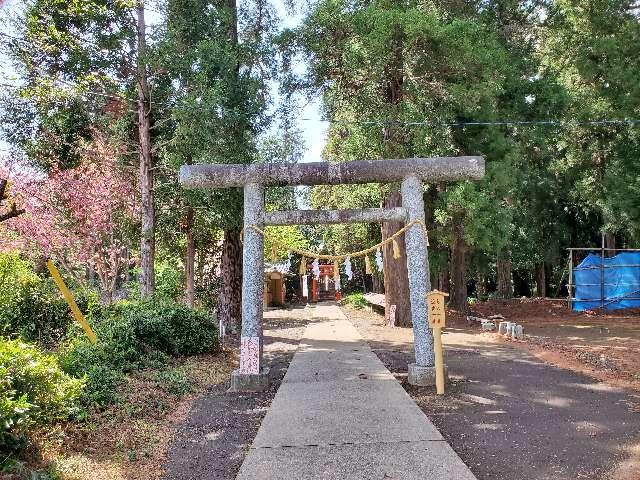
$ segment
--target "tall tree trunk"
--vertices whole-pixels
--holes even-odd
[[[224,230],[224,236],[221,263],[222,286],[218,300],[218,318],[229,330],[240,329],[241,323],[242,264],[242,247],[240,239],[240,230],[236,229]]]
[[[11,202],[5,212],[0,213],[0,223],[25,213],[25,210],[17,208],[15,202]],[[8,180],[0,177],[0,207],[8,198],[8,194],[7,190],[8,184]]]
[[[140,1],[137,7],[137,80],[138,103],[137,109],[138,117],[139,153],[140,166],[141,226],[140,264],[141,270],[140,281],[141,297],[147,297],[153,295],[155,288],[154,266],[155,246],[155,218],[153,184],[153,165],[151,149],[150,126],[150,96],[147,78],[146,59],[146,52],[147,48],[145,34],[146,29],[145,20],[144,3]]]
[[[453,239],[451,251],[451,267],[450,304],[453,308],[466,313],[468,309],[467,295],[466,258],[468,247],[464,238],[464,220],[461,214],[456,213],[453,217]]]
[[[546,297],[546,274],[545,263],[541,261],[536,267],[536,283],[537,295],[542,298]]]
[[[499,249],[498,251],[496,263],[497,279],[497,297],[505,299],[513,298],[512,266],[511,261],[511,251]]]
[[[450,267],[450,261],[447,259],[441,266],[438,271],[432,274],[432,288],[444,292],[450,292],[450,281],[449,277]],[[448,257],[448,249],[446,253]]]
[[[372,291],[375,293],[384,293],[384,285],[383,281],[381,281],[379,276],[377,274],[373,274],[375,275],[372,275]]]
[[[616,247],[616,240],[615,233],[607,232],[604,235],[604,248],[609,249],[615,249]],[[608,251],[605,251],[605,256],[610,257],[615,255],[615,252],[610,250],[606,250]]]
[[[406,262],[406,250],[404,242],[404,234],[396,238],[396,240],[400,248],[400,258],[396,259],[393,256],[393,247],[391,243],[384,247],[383,256],[384,283],[385,295],[385,317],[388,321],[392,304],[396,306],[395,313],[395,324],[398,326],[411,326],[411,315],[409,295],[409,286]],[[382,225],[382,239],[387,238],[403,227],[402,222],[384,222]],[[388,196],[384,203],[384,208],[392,208],[401,206],[401,196],[399,192],[395,191]]]
[[[189,205],[186,210],[185,217],[186,248],[185,263],[186,293],[188,307],[189,305],[192,309],[195,304],[195,267],[196,241],[194,231],[194,209]]]
[[[242,302],[242,248],[239,229],[225,229],[221,265],[221,271],[223,278],[222,290],[219,299],[218,315],[228,329],[240,331],[242,320],[241,310]],[[229,14],[227,29],[227,40],[234,50],[238,45],[237,4],[236,0],[224,0]],[[235,66],[235,75],[239,76],[240,64],[239,58]],[[242,133],[238,130],[236,138],[241,138]],[[238,206],[240,216],[243,208]]]
[[[412,325],[411,316],[406,251],[404,240],[404,235],[396,239],[400,249],[400,258],[394,260],[392,244],[385,246],[383,254],[385,302],[385,318],[389,319],[391,306],[395,304],[395,324],[399,326],[408,326]],[[404,94],[404,69],[403,54],[404,32],[402,24],[395,24],[391,45],[391,53],[390,60],[385,69],[383,84],[385,101],[389,108],[389,119],[397,115],[397,108],[402,102]],[[406,154],[406,142],[405,133],[398,123],[391,122],[383,127],[383,153],[386,158],[398,158]],[[401,196],[397,187],[392,187],[390,192],[383,202],[383,207],[390,208],[401,206]],[[382,226],[382,239],[385,240],[391,235],[404,226],[401,222],[384,222]]]

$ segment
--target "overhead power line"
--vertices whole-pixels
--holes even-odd
[[[615,125],[619,124],[634,125],[640,124],[640,119],[609,119],[587,120],[568,119],[566,120],[510,120],[488,121],[469,121],[453,122],[426,120],[409,120],[383,119],[375,120],[320,120],[331,124],[342,125],[358,124],[363,125],[398,125],[421,126],[439,127],[472,126],[495,126],[540,125],[563,126],[590,125],[604,125],[608,124]],[[318,121],[318,119],[308,118],[302,118],[298,121]]]

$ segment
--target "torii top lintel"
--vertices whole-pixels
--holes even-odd
[[[398,182],[412,175],[426,181],[451,181],[467,179],[480,179],[484,174],[484,158],[480,156],[462,156],[460,157],[442,157],[353,161],[335,164],[326,162],[298,163],[238,164],[213,164],[183,165],[180,170],[180,184],[188,188],[215,188],[238,187],[253,183],[268,186],[338,184],[384,183]]]

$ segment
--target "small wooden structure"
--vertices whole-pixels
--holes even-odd
[[[288,268],[283,264],[274,263],[276,264],[269,264],[265,266],[265,284],[263,296],[263,303],[264,307],[273,306],[284,307],[286,303],[286,290],[285,279],[287,275],[292,275],[288,272]]]

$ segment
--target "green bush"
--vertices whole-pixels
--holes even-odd
[[[60,369],[55,356],[44,353],[34,346],[18,340],[8,340],[0,337],[0,456],[10,457],[25,445],[25,435],[32,427],[67,418],[78,411],[78,400],[85,381],[68,376]]]
[[[169,260],[155,261],[154,267],[155,275],[155,298],[167,301],[174,301],[180,298],[184,293],[184,268]],[[124,285],[128,293],[128,300],[137,301],[141,300],[140,289],[140,284],[138,280],[132,280]],[[134,270],[134,277],[139,277],[140,273],[139,267]]]
[[[59,293],[57,288],[52,279],[41,277],[34,272],[31,263],[14,254],[0,254],[0,335],[8,337],[20,337],[27,341],[36,342],[47,347],[53,347],[66,333],[73,320],[66,302]],[[87,300],[82,298],[77,300],[81,309],[86,307]]]
[[[356,309],[360,309],[364,308],[368,305],[368,301],[364,297],[364,293],[353,293],[345,296],[343,300],[343,303],[351,306]]]
[[[218,337],[216,323],[210,315],[203,311],[189,308],[185,305],[161,301],[149,301],[131,304],[128,308],[123,309],[122,316],[126,323],[131,326],[135,337],[145,350],[157,350],[172,355],[193,355],[213,351],[217,346]]]
[[[214,351],[218,344],[216,324],[210,316],[203,311],[191,309],[184,305],[158,300],[137,302],[121,302],[115,305],[92,310],[89,317],[98,337],[97,345],[92,345],[82,336],[74,338],[61,356],[61,363],[64,371],[77,377],[86,376],[86,387],[83,394],[83,402],[87,405],[106,405],[117,401],[117,386],[126,372],[149,366],[156,368],[167,361],[168,355],[177,356],[186,356]]]

